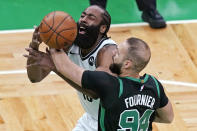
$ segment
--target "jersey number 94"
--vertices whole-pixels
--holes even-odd
[[[139,110],[134,109],[132,110],[127,110],[123,111],[120,115],[119,124],[119,126],[122,128],[117,130],[118,131],[126,131],[126,129],[129,129],[133,131],[147,131],[149,126],[149,121],[150,117],[154,111],[154,110],[147,109],[143,114],[141,118],[140,119],[140,115],[138,111]]]

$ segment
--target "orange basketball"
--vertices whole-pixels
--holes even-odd
[[[77,25],[73,18],[67,13],[66,13],[62,11],[54,11],[45,16],[41,22],[39,27],[40,37],[43,42],[51,48],[61,49],[62,48],[65,46],[71,45],[75,39],[77,34]]]

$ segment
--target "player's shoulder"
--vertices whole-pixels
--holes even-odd
[[[149,74],[145,74],[148,76],[149,76],[150,79],[149,80],[155,83],[161,84],[159,80],[154,76]]]
[[[152,75],[145,74],[148,76],[147,80],[145,84],[146,86],[151,88],[157,91],[157,92],[160,98],[160,93],[162,89],[163,91],[163,86],[159,80],[155,77]]]
[[[106,38],[102,40],[102,44],[105,45],[115,44],[116,46],[116,42],[110,38]]]
[[[142,83],[143,83],[148,86],[159,85],[161,84],[157,78],[152,75],[148,74],[144,74],[141,78],[142,79]]]
[[[113,48],[117,46],[115,45],[117,45],[115,41],[110,38],[104,38],[100,41],[99,48],[96,50],[98,51],[102,50],[103,53],[103,49],[105,51],[106,50],[112,47],[113,47]]]

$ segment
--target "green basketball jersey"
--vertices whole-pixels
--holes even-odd
[[[88,89],[95,91],[99,95],[100,99],[100,104],[98,120],[99,121],[98,126],[99,131],[145,131],[152,130],[152,123],[154,119],[155,114],[155,110],[162,107],[166,105],[168,101],[168,99],[165,93],[161,84],[157,79],[150,75],[146,74],[139,79],[134,78],[130,77],[115,77],[103,72],[95,72],[87,71],[83,73],[82,81],[82,85]],[[92,88],[94,84],[95,88]]]

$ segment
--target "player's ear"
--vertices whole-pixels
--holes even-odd
[[[125,60],[123,63],[123,67],[126,69],[131,68],[132,64],[133,63],[129,60]]]
[[[106,31],[107,27],[107,25],[101,25],[100,28],[100,33],[102,33],[102,34]]]

